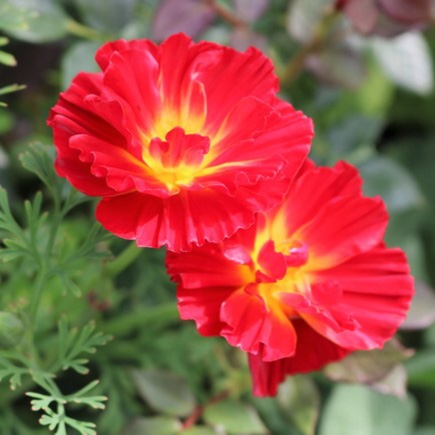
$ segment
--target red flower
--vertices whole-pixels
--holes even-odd
[[[139,246],[154,247],[166,246],[170,250],[185,251],[205,242],[217,242],[254,223],[256,212],[267,210],[281,201],[292,178],[306,157],[313,134],[311,121],[287,103],[276,99],[278,84],[271,62],[260,52],[253,48],[243,53],[208,42],[195,43],[185,35],[179,34],[169,38],[159,46],[148,40],[116,41],[105,45],[95,54],[102,73],[79,73],[51,111],[48,123],[54,130],[54,139],[57,151],[56,168],[59,175],[66,178],[79,190],[88,195],[104,197],[97,207],[96,217],[108,230],[121,237],[135,240]]]
[[[413,291],[413,282],[402,250],[386,248],[382,241],[388,219],[384,204],[379,198],[363,198],[361,191],[361,180],[355,168],[341,162],[332,169],[317,167],[308,161],[295,179],[283,203],[265,215],[259,215],[255,226],[245,231],[239,231],[231,238],[215,245],[209,243],[186,254],[167,253],[167,271],[178,284],[177,293],[181,318],[195,320],[199,332],[206,336],[223,336],[230,344],[248,352],[254,384],[254,393],[261,396],[276,394],[278,384],[288,374],[316,370],[328,363],[342,358],[351,351],[379,348],[392,336],[405,317]]]

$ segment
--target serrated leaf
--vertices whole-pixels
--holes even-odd
[[[403,34],[392,39],[374,38],[371,43],[372,50],[379,64],[385,73],[393,82],[402,87],[419,94],[426,95],[432,91],[433,87],[433,67],[429,48],[425,40],[421,34],[415,32]]]
[[[243,435],[241,434],[254,435],[268,434],[268,430],[264,425],[254,408],[250,406],[234,400],[228,399],[206,407],[203,415],[204,421],[215,428],[232,434]]]
[[[195,398],[185,379],[174,373],[157,370],[134,370],[132,373],[133,379],[140,395],[152,408],[159,412],[170,415],[179,416],[187,416],[192,412],[195,406]]]

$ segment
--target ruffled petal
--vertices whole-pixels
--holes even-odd
[[[103,72],[109,67],[112,55],[115,53],[121,52],[127,50],[136,50],[147,51],[153,54],[155,58],[158,56],[158,46],[153,42],[149,40],[142,39],[130,40],[129,41],[121,39],[115,41],[109,42],[100,47],[96,54],[95,59],[97,63],[100,67]]]
[[[219,334],[226,338],[229,344],[238,347],[247,352],[260,355],[263,361],[273,361],[294,354],[296,345],[296,335],[292,324],[282,312],[269,308],[257,292],[255,285],[250,285],[245,289],[232,293],[221,306],[220,318],[226,325]]]
[[[203,170],[198,178],[198,183],[210,183],[222,180],[233,191],[239,184],[254,184],[263,178],[274,178],[281,173],[292,178],[302,164],[308,153],[313,135],[312,122],[300,112],[296,112],[289,104],[285,113],[280,113],[255,98],[246,98],[239,102],[226,118],[221,128],[213,140],[211,149],[205,160],[207,167]]]
[[[351,315],[357,323],[357,328],[350,330],[334,331],[319,322],[313,322],[311,326],[337,344],[350,349],[372,349],[382,347],[385,342],[390,339],[405,318],[414,292],[413,278],[409,274],[409,268],[404,253],[399,249],[389,249],[382,247],[377,247],[369,252],[359,255],[336,267],[316,272],[312,275],[312,280],[317,283],[334,282],[338,284],[342,290],[342,296],[336,308],[339,312]]]
[[[167,197],[171,195],[167,187],[154,177],[152,172],[143,162],[136,159],[124,149],[90,136],[84,135],[75,135],[70,140],[70,149],[80,151],[78,158],[81,162],[90,163],[90,172],[96,177],[100,179],[104,179],[107,186],[113,189],[113,195],[117,195],[120,193],[129,193],[133,191],[138,191],[142,193],[148,193],[152,192],[154,196]]]
[[[192,192],[185,190],[176,195],[165,198],[135,192],[128,194],[103,199],[98,205],[96,213],[97,218],[106,229],[119,236],[130,240],[135,239],[138,246],[155,248],[165,246],[171,251],[184,252],[191,250],[194,245],[203,245],[206,241],[216,243],[230,236],[240,228],[247,228],[253,224],[255,219],[253,210],[259,204],[248,197],[234,198],[216,190],[205,189]],[[258,201],[267,202],[268,198],[259,198]]]

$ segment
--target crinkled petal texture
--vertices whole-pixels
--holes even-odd
[[[167,271],[177,283],[177,294],[180,314],[183,319],[193,319],[202,335],[222,336],[232,345],[248,352],[255,394],[261,396],[276,394],[278,384],[289,374],[318,370],[326,364],[342,358],[352,351],[380,348],[391,338],[406,315],[413,293],[413,282],[405,256],[400,249],[387,248],[382,241],[388,220],[384,204],[377,198],[367,198],[362,195],[360,178],[355,168],[342,162],[331,168],[316,167],[308,160],[294,179],[282,204],[257,217],[256,224],[247,230],[240,230],[232,237],[218,244],[207,244],[188,253],[167,253]]]
[[[57,156],[55,164],[58,174],[66,178],[84,194],[103,197],[97,208],[97,218],[108,230],[121,237],[135,240],[139,246],[150,247],[164,246],[173,251],[187,251],[206,242],[219,242],[254,223],[256,213],[265,211],[281,202],[294,176],[307,156],[313,134],[312,121],[287,103],[277,99],[278,82],[271,63],[262,53],[252,48],[243,53],[209,42],[195,43],[185,35],[179,34],[169,38],[159,46],[147,40],[117,41],[105,44],[97,53],[96,59],[102,71],[98,73],[80,73],[59,99],[49,115],[48,123],[53,129]]]

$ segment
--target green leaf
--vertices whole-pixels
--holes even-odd
[[[121,435],[137,435],[154,434],[175,435],[180,433],[182,426],[181,422],[178,419],[169,417],[162,417],[158,417],[140,418],[136,418],[133,422],[123,429]]]
[[[431,390],[435,390],[435,348],[422,349],[417,352],[414,357],[405,363],[408,374],[408,381],[409,385],[425,388],[430,388]]]
[[[374,54],[379,64],[387,76],[396,84],[411,91],[424,95],[430,93],[433,88],[433,70],[431,56],[429,48],[424,38],[420,33],[414,32],[409,32],[391,39],[381,38],[374,38],[371,43]]]
[[[254,408],[234,400],[228,399],[229,400],[222,401],[207,407],[203,415],[204,421],[215,428],[236,435],[243,434],[256,435],[267,434],[268,430],[264,425]]]
[[[85,23],[92,28],[108,32],[119,31],[134,18],[134,14],[138,4],[138,0],[125,0],[121,1],[117,0],[95,0],[91,1],[85,0],[73,0],[79,10]]]
[[[384,435],[388,434],[401,435],[411,435],[416,414],[416,404],[412,397],[402,399],[377,393],[364,386],[354,385],[337,385],[326,404],[319,428],[319,435]]]
[[[288,377],[287,380],[279,386],[277,401],[280,408],[300,432],[302,435],[314,435],[319,415],[320,400],[320,396],[315,384],[311,378],[305,375]]]
[[[16,66],[17,64],[16,60],[14,56],[6,52],[0,50],[0,63],[5,65],[8,66]]]
[[[157,370],[133,370],[132,375],[139,393],[144,400],[155,410],[162,413],[177,416],[186,416],[190,414],[195,407],[195,399],[192,392],[184,378],[174,373]]]
[[[404,167],[387,157],[377,156],[361,164],[359,168],[364,179],[364,191],[367,196],[371,196],[380,195],[385,202],[390,213],[395,213],[402,212],[407,210],[421,207],[425,204],[425,200],[416,182],[413,177]]]
[[[70,368],[81,374],[87,374],[89,370],[86,366],[89,360],[82,358],[83,354],[94,354],[96,351],[96,347],[105,345],[112,337],[95,331],[95,323],[91,322],[79,329],[75,328],[69,329],[66,318],[61,318],[58,325],[59,331],[59,365],[62,370],[66,370]]]
[[[413,431],[413,435],[435,435],[435,427],[431,426],[419,426]]]
[[[10,0],[5,0],[0,3],[0,28],[6,31],[10,30],[11,31],[22,29],[26,29],[28,26],[27,22],[35,18],[37,13],[27,10],[24,5],[18,4]]]
[[[62,86],[65,90],[69,86],[72,80],[80,71],[95,72],[99,70],[99,69],[94,59],[95,54],[100,45],[98,42],[78,42],[71,46],[65,53],[62,59],[61,68]]]
[[[16,315],[8,312],[0,312],[0,349],[8,349],[17,346],[20,342],[23,336],[25,331],[25,327],[23,323],[20,318]]]
[[[381,133],[383,125],[384,124],[381,118],[376,118],[371,116],[355,115],[349,115],[341,121],[336,123],[327,131],[326,135],[327,143],[324,145],[326,157],[330,157],[326,160],[332,164],[339,160],[344,160],[352,164],[357,165],[366,161],[376,153],[375,143]]]
[[[21,10],[26,17],[26,25],[15,28],[10,27],[6,29],[8,33],[18,39],[33,43],[41,43],[58,40],[67,34],[67,29],[68,17],[63,10],[59,3],[54,0],[20,0],[18,8],[14,0],[3,0],[19,14]]]

